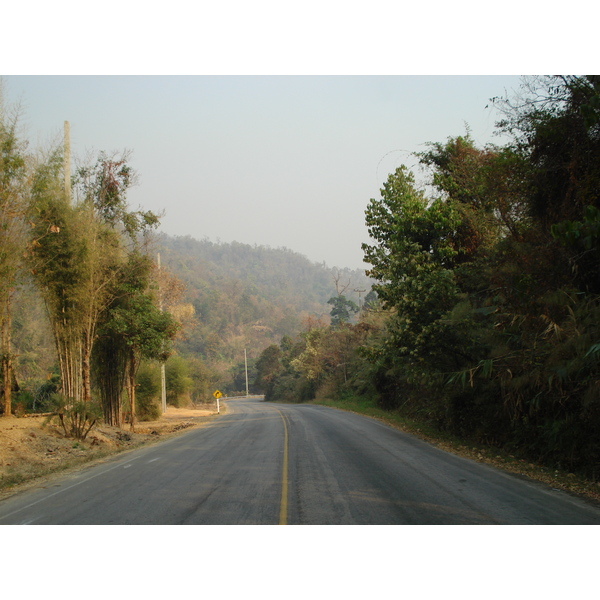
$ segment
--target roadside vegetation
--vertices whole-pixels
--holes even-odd
[[[304,319],[328,317],[328,300],[332,295],[336,279],[346,278],[362,289],[370,285],[364,272],[327,268],[289,250],[177,238],[155,233],[160,224],[158,215],[128,206],[127,193],[138,180],[127,151],[71,158],[68,142],[45,148],[31,148],[21,126],[23,116],[19,108],[5,103],[0,82],[0,416],[50,414],[64,435],[83,442],[102,424],[133,431],[139,422],[156,420],[161,415],[162,369],[166,385],[166,405],[177,408],[201,408],[212,400],[217,388],[226,396],[246,394],[246,372],[252,392],[256,360],[264,348],[286,336],[297,334]]]
[[[154,213],[130,210],[125,197],[136,176],[129,165],[127,153],[108,155],[101,152],[96,159],[77,165],[72,174],[68,145],[32,151],[20,136],[19,111],[6,106],[0,93],[0,348],[2,413],[4,417],[35,410],[53,413],[66,436],[84,440],[98,420],[121,428],[126,417],[132,431],[136,421],[135,379],[142,360],[166,361],[173,350],[173,342],[181,325],[169,310],[172,304],[164,296],[158,271],[148,254],[147,236],[160,222]],[[38,375],[37,390],[18,383]],[[46,381],[40,381],[39,374],[46,371]]]
[[[599,77],[525,77],[519,95],[493,99],[501,115],[497,130],[509,136],[509,143],[478,148],[468,133],[432,144],[416,157],[426,178],[420,186],[414,173],[402,165],[383,184],[380,198],[369,201],[365,214],[371,240],[363,248],[370,275],[377,281],[357,316],[339,313],[335,322],[306,322],[304,332],[267,348],[257,362],[257,383],[270,401],[360,403],[363,411],[384,411],[386,418],[406,419],[476,447],[483,447],[595,482],[600,479],[600,87]],[[341,293],[334,307],[343,306],[345,299]]]

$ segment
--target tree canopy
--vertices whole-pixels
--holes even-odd
[[[371,241],[362,245],[379,301],[370,301],[359,322],[336,331],[325,326],[308,330],[281,352],[279,369],[273,366],[272,397],[298,400],[326,396],[341,398],[351,393],[372,398],[376,404],[477,442],[503,446],[532,459],[578,471],[597,479],[600,444],[596,432],[600,427],[599,359],[600,266],[598,253],[600,169],[600,79],[595,76],[525,78],[520,95],[492,100],[502,113],[498,130],[511,136],[508,144],[478,147],[468,133],[430,144],[415,157],[428,175],[429,193],[417,186],[412,171],[401,165],[383,184],[380,198],[371,199],[364,213]],[[353,366],[342,374],[341,364]]]

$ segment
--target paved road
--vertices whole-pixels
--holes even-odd
[[[600,524],[600,509],[564,493],[508,475],[483,465],[443,452],[415,438],[368,418],[320,406],[271,404],[252,399],[228,400],[228,413],[204,427],[150,447],[139,449],[0,502],[0,524]]]

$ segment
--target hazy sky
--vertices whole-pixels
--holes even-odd
[[[165,213],[161,229],[169,234],[289,248],[315,261],[338,267],[363,268],[361,243],[369,241],[363,215],[370,198],[379,196],[379,190],[390,172],[401,164],[415,165],[410,153],[424,149],[425,142],[443,142],[450,136],[464,134],[467,123],[477,143],[497,142],[494,125],[499,116],[493,108],[486,108],[490,98],[519,87],[519,77],[499,76],[5,76],[4,80],[8,102],[21,101],[27,135],[34,146],[61,139],[64,120],[70,121],[73,159],[108,151],[132,150],[131,164],[139,174],[139,183],[129,194],[130,205]]]

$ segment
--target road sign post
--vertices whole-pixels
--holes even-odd
[[[216,399],[217,405],[217,413],[220,414],[220,398],[222,397],[222,393],[218,390],[214,390],[216,391],[213,394],[213,395]]]

